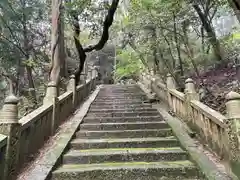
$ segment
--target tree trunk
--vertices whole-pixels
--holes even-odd
[[[214,30],[209,21],[207,16],[205,16],[198,4],[194,4],[192,5],[195,10],[197,13],[207,34],[209,39],[209,41],[213,48],[214,54],[216,58],[218,61],[222,61],[223,59],[223,55],[221,51],[221,47],[219,42],[217,38]]]
[[[181,55],[180,44],[178,40],[177,32],[177,28],[176,26],[177,22],[176,21],[176,17],[175,13],[173,13],[174,29],[174,39],[176,44],[176,48],[178,56],[177,69],[178,70],[180,71],[180,76],[184,76],[183,63]]]
[[[52,0],[52,25],[51,44],[51,63],[50,78],[49,76],[50,81],[51,81],[55,82],[58,87],[60,81],[61,63],[61,42],[60,38],[61,40],[60,34],[61,36],[61,16],[60,9],[62,5],[62,0]]]
[[[232,8],[233,9],[236,16],[239,22],[240,22],[240,1],[236,0],[228,0],[229,3]]]
[[[25,54],[25,60],[29,60],[30,56],[29,41],[28,37],[27,22],[26,16],[24,11],[26,7],[26,2],[24,1],[22,1],[23,11],[23,19],[22,23],[23,27],[23,37],[24,45],[23,43]],[[26,65],[25,66],[27,73],[29,89],[30,90],[32,91],[29,91],[29,95],[31,96],[31,102],[32,100],[33,109],[37,104],[37,99],[35,89],[35,87],[32,75],[32,68],[30,66]]]
[[[152,43],[153,47],[152,46],[153,50],[154,68],[154,72],[155,74],[159,73],[159,67],[160,69],[159,65],[159,61],[160,63],[158,56],[157,40],[157,37],[156,28],[155,26],[152,30],[152,41],[153,41]]]
[[[180,86],[179,87],[181,92],[185,91],[184,90],[185,83],[184,81],[184,77],[183,62],[182,60],[180,46],[181,46],[179,40],[178,41],[177,30],[177,26],[176,17],[175,13],[173,13],[174,29],[173,27],[174,31],[174,39],[176,47],[178,58],[178,60],[176,64],[176,68],[175,73],[177,75],[175,75],[177,79],[176,79],[179,83]]]
[[[64,14],[66,13],[62,12],[60,14],[61,21],[60,22],[60,28],[59,32],[60,36],[59,42],[60,46],[60,57],[61,65],[60,76],[63,77],[68,78],[68,70],[66,60],[66,48],[65,50],[64,31],[65,28],[64,23]]]
[[[189,57],[191,61],[193,67],[198,78],[199,77],[200,79],[200,73],[196,64],[194,60],[194,54],[193,49],[192,49],[190,44],[189,43],[188,32],[189,22],[185,21],[184,21],[182,25],[183,32],[184,34],[183,39],[185,46],[186,49]]]

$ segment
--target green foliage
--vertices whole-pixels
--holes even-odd
[[[177,69],[182,64],[183,69],[185,76],[206,69],[217,62],[214,55],[214,47],[210,40],[206,31],[201,34],[200,29],[203,25],[196,11],[193,7],[193,4],[188,1],[178,0],[173,1],[165,0],[132,0],[128,10],[128,16],[123,18],[122,21],[121,26],[114,26],[120,31],[122,31],[122,43],[124,48],[122,54],[125,54],[124,62],[121,66],[119,66],[118,74],[126,76],[134,73],[126,67],[130,67],[134,69],[131,65],[135,63],[134,59],[129,52],[134,51],[135,55],[147,69],[154,69],[161,74],[168,73],[166,72],[174,73]],[[207,9],[206,15],[209,20],[219,21],[219,17],[222,17],[228,14],[231,10],[227,1],[210,1],[208,2],[200,0],[198,4],[201,9]],[[231,34],[227,36],[217,37],[220,44],[221,51],[224,52],[227,58],[231,54],[240,50],[239,43],[240,35],[233,29]],[[125,60],[127,57],[132,61]],[[129,62],[129,66],[125,64]]]
[[[118,53],[117,58],[118,59],[117,63],[116,76],[115,78],[118,80],[122,78],[130,78],[135,77],[139,74],[143,67],[143,65],[140,60],[138,56],[135,52],[131,51],[122,51]]]

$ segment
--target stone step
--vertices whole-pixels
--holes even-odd
[[[96,105],[94,104],[133,104],[131,103],[136,104],[143,104],[144,101],[143,100],[139,100],[139,99],[134,101],[132,100],[115,100],[117,101],[113,100],[110,100],[106,101],[108,100],[101,101],[97,101],[97,100],[92,103],[92,104]]]
[[[188,154],[179,147],[172,147],[170,148],[135,148],[131,149],[127,148],[119,149],[98,149],[80,150],[76,150],[70,151],[64,155],[63,160],[63,164],[90,164],[94,163],[115,162],[124,162],[128,161],[129,162],[133,161],[138,162],[146,161],[150,162],[163,161],[173,161],[188,160]]]
[[[119,91],[133,91],[133,90],[137,92],[142,92],[141,88],[140,90],[139,87],[135,86],[128,86],[122,87],[124,86],[120,87],[122,86],[115,87],[117,86],[113,87],[109,87],[101,89],[100,88],[100,92],[105,92],[114,91],[112,92]]]
[[[138,88],[139,90],[139,87],[135,84],[129,84],[123,85],[119,84],[116,84],[112,85],[104,85],[101,89],[101,90],[108,89],[125,89],[134,88]],[[141,89],[140,90],[141,92]]]
[[[160,147],[175,147],[180,145],[178,140],[174,137],[154,137],[149,138],[131,138],[111,139],[75,139],[70,143],[72,148],[76,150],[81,149],[90,149],[95,148],[93,149],[100,148],[144,148],[153,147],[151,148]]]
[[[157,121],[161,121],[164,119],[159,115],[157,116],[153,116],[137,117],[86,117],[83,119],[83,123],[112,123],[117,122],[121,123],[126,122],[150,122]]]
[[[100,99],[105,100],[129,100],[144,99],[148,99],[148,97],[146,96],[141,95],[129,96],[124,96],[118,95],[120,96],[115,95],[117,96],[100,96],[95,98],[95,100],[102,100]]]
[[[88,113],[86,117],[139,117],[154,116],[158,116],[159,114],[159,112],[121,112],[105,113],[90,113],[92,112]]]
[[[126,103],[131,102],[140,102],[147,101],[147,98],[130,98],[132,99],[128,98],[121,98],[123,99],[117,98],[110,98],[106,99],[102,98],[98,98],[97,100],[96,98],[94,102],[128,102]]]
[[[118,104],[114,105],[110,104],[105,104],[100,106],[98,105],[91,105],[90,108],[94,109],[98,108],[107,109],[111,108],[112,110],[112,108],[115,109],[132,108],[150,108],[153,106],[150,104],[137,104],[133,105],[129,104],[128,105],[124,104]]]
[[[104,104],[109,105],[107,104],[116,105],[122,105],[126,104],[129,105],[127,104],[132,105],[141,104],[145,104],[144,101],[140,100],[135,101],[129,100],[127,101],[95,101],[91,104],[94,105],[96,105],[101,104],[99,105],[103,104],[102,105]]]
[[[142,91],[140,91],[134,88],[130,89],[124,89],[112,90],[100,91],[99,95],[106,95],[110,94],[111,95],[120,94],[124,95],[125,94],[135,94],[142,93]]]
[[[96,124],[84,123],[80,125],[80,130],[88,130],[92,131],[99,130],[126,130],[143,129],[160,129],[169,128],[169,125],[164,121],[160,121],[158,122],[136,122],[114,123],[98,123]]]
[[[194,179],[202,175],[197,168],[189,161],[174,161],[176,162],[168,161],[162,161],[160,162],[135,162],[119,163],[111,162],[113,163],[91,164],[72,164],[64,165],[53,173],[52,179],[55,180],[80,180],[78,179],[85,180],[144,180],[181,180]]]
[[[145,129],[127,130],[117,130],[99,131],[86,131],[82,130],[77,132],[76,135],[77,138],[87,138],[91,139],[102,138],[110,139],[111,138],[138,138],[157,137],[162,137],[173,136],[173,133],[171,129],[167,128],[165,129],[160,129],[162,130],[156,129]]]
[[[101,93],[97,95],[96,98],[101,98],[99,97],[104,98],[110,98],[108,97],[113,98],[113,97],[116,98],[131,97],[140,97],[144,96],[142,97],[147,97],[145,93],[117,93],[111,94],[113,93],[109,94],[110,93],[106,94],[101,94]]]
[[[130,95],[128,96],[133,95],[146,95],[144,92],[140,91],[140,92],[133,89],[134,90],[125,90],[111,91],[113,90],[105,91],[100,91],[98,95],[99,96],[109,96],[107,95],[114,96],[118,96],[116,95],[121,96],[123,96]]]
[[[100,108],[102,109],[98,108],[90,108],[88,112],[97,113],[101,112],[103,113],[107,113],[122,112],[158,112],[157,109],[151,108],[133,108],[129,109],[131,108],[119,109],[106,109]]]
[[[99,99],[97,98],[103,99],[107,99],[111,98],[109,99],[113,98],[120,99],[131,98],[129,99],[143,97],[147,98],[146,94],[139,94],[133,93],[135,94],[131,93],[133,94],[125,94],[119,93],[121,94],[113,94],[103,95],[99,95],[94,99]]]
[[[107,93],[109,94],[99,94],[95,97],[97,98],[101,98],[99,97],[104,98],[119,98],[130,97],[128,98],[137,97],[146,97],[148,96],[144,93],[119,93],[111,94]]]

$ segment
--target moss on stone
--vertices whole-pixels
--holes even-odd
[[[120,151],[135,150],[141,151],[148,150],[167,150],[165,151],[170,150],[179,150],[182,148],[178,147],[162,147],[158,148],[117,148],[101,149],[90,149],[78,150],[81,152],[86,152],[101,151]]]

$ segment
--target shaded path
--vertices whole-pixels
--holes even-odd
[[[70,143],[70,148],[63,157],[62,164],[53,174],[52,179],[57,180],[64,179],[75,180],[79,179],[84,180],[105,180],[107,179],[122,180],[126,179],[131,180],[144,180],[149,179],[153,180],[168,179],[168,180],[175,179],[199,179],[201,175],[198,169],[189,159],[188,153],[181,148],[179,142],[173,134],[171,129],[156,109],[152,108],[151,104],[143,104],[143,100],[147,98],[138,86],[132,85],[125,86],[113,85],[106,85],[100,91],[94,102],[93,102],[89,111],[74,138]]]

